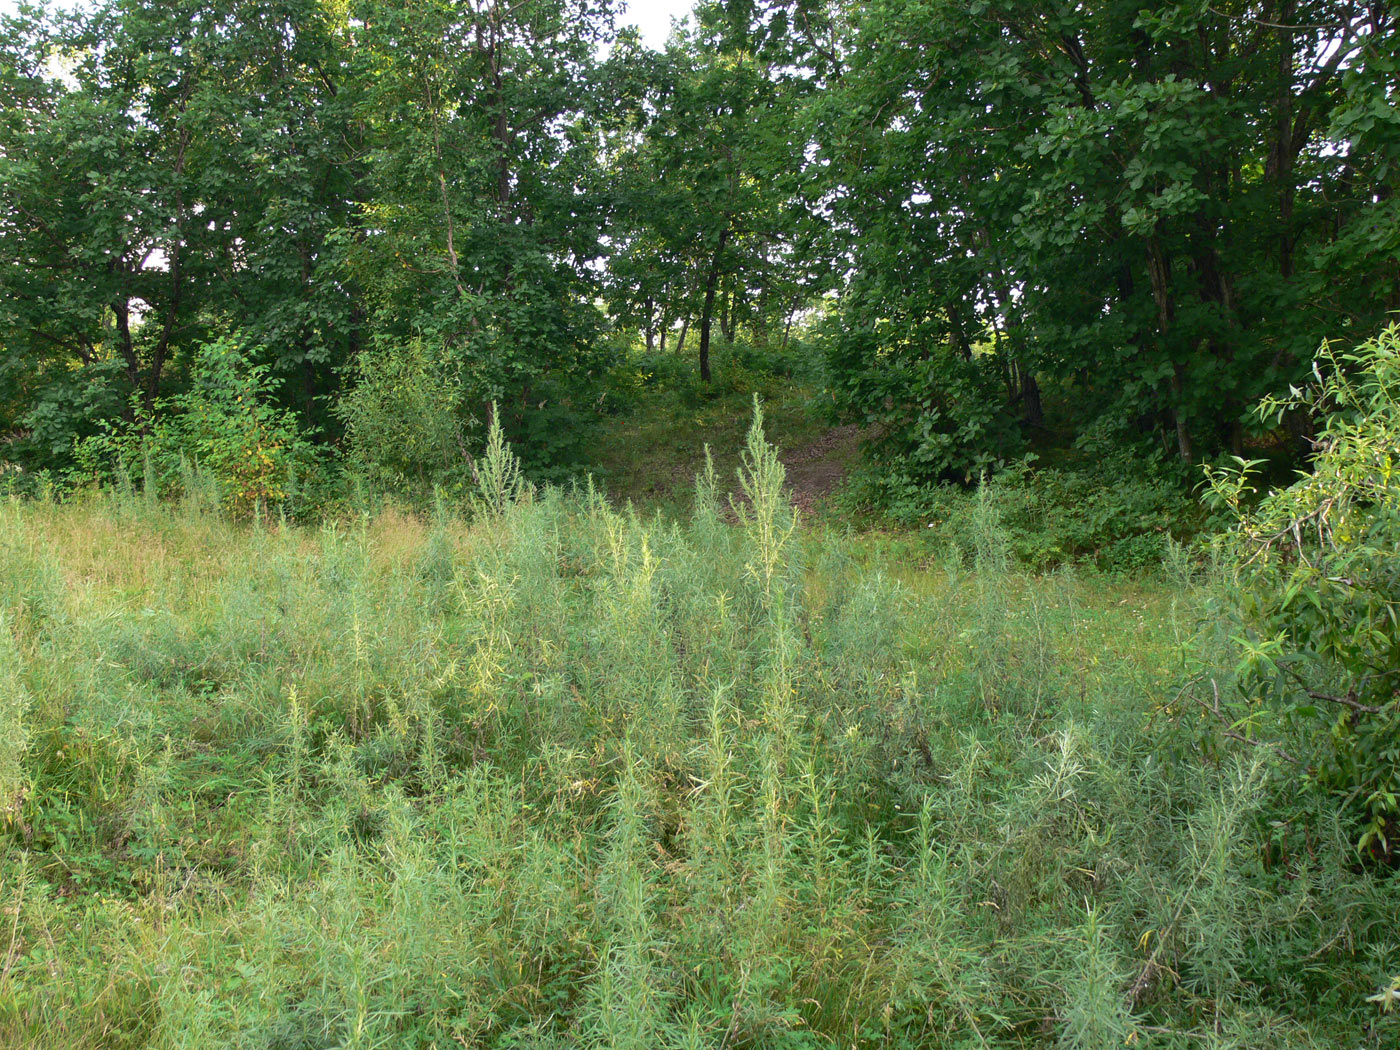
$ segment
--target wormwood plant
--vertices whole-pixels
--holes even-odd
[[[1400,1023],[1381,998],[1400,969],[1400,903],[1384,883],[1354,869],[1354,843],[1323,820],[1311,823],[1305,849],[1278,846],[1278,781],[1266,752],[1227,740],[1205,760],[1161,713],[1180,693],[1179,620],[1201,614],[1200,592],[1185,584],[1023,574],[1012,567],[995,507],[978,517],[974,559],[917,565],[907,541],[794,527],[776,453],[754,427],[734,511],[721,513],[718,477],[701,475],[693,518],[673,522],[614,507],[596,492],[518,486],[504,442],[469,513],[440,497],[429,520],[390,509],[318,527],[251,528],[191,506],[102,493],[74,503],[12,502],[0,507],[0,597],[23,695],[1,713],[19,728],[20,823],[0,830],[0,1049],[605,1047],[943,1050],[1130,1046],[1147,1050],[1388,1047]]]
[[[21,663],[10,617],[4,610],[0,610],[0,830],[6,830],[18,820],[27,788],[23,766],[23,759],[28,746],[28,732],[27,717],[29,698],[19,675]]]
[[[747,569],[760,582],[765,603],[771,604],[777,596],[775,588],[786,552],[797,526],[797,518],[785,491],[785,469],[775,448],[766,441],[763,428],[763,413],[756,396],[753,405],[753,420],[747,436],[739,477],[744,499],[735,504],[736,515],[753,541],[755,559]]]
[[[624,743],[623,766],[612,806],[612,822],[599,880],[599,913],[603,921],[604,945],[596,978],[590,985],[591,996],[583,1017],[584,1045],[615,1050],[649,1050],[665,1041],[675,977],[664,967],[665,945],[659,942],[654,906],[655,893],[654,862],[648,855],[647,790],[635,751]]]
[[[1246,504],[1254,461],[1208,472],[1212,498],[1232,514],[1237,524],[1224,543],[1234,560],[1243,628],[1241,682],[1248,693],[1277,703],[1286,728],[1297,727],[1320,752],[1314,778],[1360,823],[1359,846],[1374,856],[1392,856],[1400,845],[1400,328],[1392,326],[1351,352],[1339,353],[1324,345],[1313,369],[1314,384],[1258,406],[1259,417],[1277,424],[1290,412],[1306,412],[1319,420],[1312,468],[1292,485],[1269,493],[1253,509]],[[1331,725],[1323,732],[1311,731],[1319,722]]]
[[[484,513],[499,516],[518,499],[532,495],[534,490],[522,476],[520,462],[505,440],[499,419],[499,410],[493,401],[491,409],[485,451],[472,469],[477,489],[473,497],[473,505]]]

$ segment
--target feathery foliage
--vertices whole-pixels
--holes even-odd
[[[0,672],[9,817],[0,862],[0,1045],[20,1047],[1217,1047],[1383,1046],[1399,1031],[1374,997],[1400,968],[1394,936],[1400,908],[1388,884],[1354,866],[1349,830],[1296,787],[1269,750],[1225,740],[1200,748],[1182,662],[1213,585],[1187,576],[1133,584],[1072,573],[1032,576],[1013,569],[994,500],[982,504],[971,560],[934,559],[909,539],[793,527],[780,465],[755,424],[733,515],[720,505],[712,469],[699,480],[695,516],[681,523],[613,507],[595,491],[518,488],[506,445],[484,465],[482,507],[467,517],[441,498],[431,519],[390,509],[322,526],[234,524],[211,503],[158,504],[114,491],[66,504],[10,501],[2,506]],[[1226,668],[1234,654],[1199,643],[1195,659]]]

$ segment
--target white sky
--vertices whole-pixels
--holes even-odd
[[[627,0],[625,9],[618,18],[618,26],[632,24],[638,26],[644,43],[655,49],[662,49],[670,33],[672,18],[681,18],[689,13],[693,0]],[[19,0],[0,0],[0,14],[12,13],[19,7]],[[72,0],[60,0],[62,6],[70,6]]]
[[[661,49],[670,35],[672,18],[682,18],[690,12],[694,0],[628,0],[626,8],[618,18],[618,25],[634,24],[638,26],[643,42],[653,49]],[[1,5],[10,0],[0,0]]]

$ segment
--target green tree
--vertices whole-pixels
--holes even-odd
[[[971,359],[976,348],[1005,380],[996,411],[1038,424],[1040,381],[1051,377],[1072,393],[1084,421],[1108,418],[1127,430],[1155,435],[1164,448],[1188,462],[1242,445],[1250,404],[1301,376],[1321,335],[1373,331],[1399,294],[1396,243],[1384,221],[1394,189],[1395,14],[1389,5],[1336,2],[1094,7],[1008,0],[961,5],[921,0],[838,6],[829,16],[831,43],[813,37],[810,52],[827,60],[829,87],[814,104],[818,157],[833,215],[831,256],[853,261],[844,330],[834,363],[846,408],[852,415],[889,416],[906,455],[917,458],[929,412],[961,398],[941,388],[942,358]],[[895,390],[878,379],[895,362],[928,362],[928,380]]]
[[[27,410],[8,424],[26,429],[30,462],[62,466],[76,437],[127,406],[132,392],[148,413],[172,381],[182,382],[194,348],[220,329],[242,326],[269,352],[277,369],[303,375],[297,404],[307,416],[355,343],[353,296],[334,276],[333,241],[346,220],[356,178],[338,105],[339,32],[317,0],[232,0],[148,5],[118,0],[89,12],[66,16],[27,10],[0,26],[0,201],[0,321],[4,375],[29,393]]]
[[[695,8],[695,28],[677,34],[649,71],[654,89],[647,116],[618,151],[614,161],[623,191],[615,228],[617,247],[608,267],[614,315],[666,330],[673,319],[694,320],[698,329],[698,363],[702,381],[711,378],[710,350],[715,322],[729,341],[741,323],[764,335],[806,298],[812,281],[798,247],[806,228],[798,178],[806,142],[799,117],[801,100],[810,83],[775,45],[763,9],[753,6],[706,3]]]
[[[374,2],[355,5],[355,107],[366,137],[370,193],[362,209],[363,232],[346,245],[347,270],[365,291],[377,342],[387,348],[421,337],[461,383],[463,423],[468,429],[488,418],[492,402],[499,403],[507,433],[535,466],[564,458],[577,434],[581,398],[609,364],[596,337],[602,317],[592,304],[608,199],[598,162],[599,143],[619,106],[613,66],[599,62],[598,48],[611,34],[611,9],[581,0],[486,0],[471,4]]]

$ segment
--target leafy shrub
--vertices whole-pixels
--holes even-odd
[[[35,391],[20,419],[16,437],[1,458],[11,458],[31,470],[64,471],[72,467],[74,447],[79,440],[102,433],[102,421],[117,417],[121,412],[122,365],[117,359],[93,361],[75,369],[65,369]],[[22,396],[24,387],[17,383],[14,390]]]
[[[1121,457],[1094,470],[1032,470],[1025,459],[990,481],[1012,553],[1021,561],[1038,569],[1069,561],[1088,561],[1110,570],[1140,570],[1160,565],[1172,537],[1190,529],[1199,514],[1195,504],[1172,478],[1153,471],[1152,465]]]
[[[359,356],[355,386],[338,402],[337,411],[345,423],[351,458],[375,483],[398,488],[406,479],[423,484],[450,484],[464,480],[468,465],[463,455],[466,436],[476,421],[467,412],[459,369],[447,360],[435,343],[420,337],[398,344],[376,346]]]
[[[1322,755],[1315,776],[1361,822],[1360,845],[1376,855],[1400,852],[1400,328],[1392,326],[1351,353],[1335,353],[1325,345],[1314,367],[1315,385],[1260,404],[1259,416],[1279,422],[1290,411],[1311,411],[1321,420],[1311,471],[1249,508],[1250,476],[1257,463],[1240,460],[1235,468],[1208,472],[1213,500],[1233,513],[1237,525],[1224,541],[1233,558],[1239,591],[1238,612],[1245,626],[1242,684],[1252,694],[1280,701],[1286,719],[1299,721]],[[1332,715],[1327,733],[1317,729],[1320,710]]]
[[[691,355],[681,355],[671,352],[650,351],[639,354],[634,359],[643,387],[678,389],[697,386],[699,382],[697,364]]]
[[[423,335],[400,343],[384,343],[360,355],[355,384],[339,401],[336,410],[346,427],[351,462],[375,488],[422,497],[438,486],[451,492],[467,492],[471,486],[471,460],[481,451],[485,424],[496,411],[505,433],[518,450],[522,464],[534,480],[562,481],[574,475],[599,413],[615,409],[614,400],[625,400],[625,388],[604,387],[601,374],[539,374],[525,390],[508,399],[484,383],[461,352]]]
[[[1034,469],[1028,455],[983,482],[1012,558],[1038,570],[1072,562],[1090,563],[1109,571],[1136,571],[1160,565],[1171,541],[1191,532],[1203,519],[1199,508],[1168,473],[1155,469],[1155,464],[1121,456],[1094,469]],[[929,541],[973,554],[977,493],[953,484],[927,485],[906,471],[868,467],[855,475],[842,497],[848,509],[861,508],[900,526],[922,529]]]
[[[816,380],[821,377],[823,370],[823,356],[819,350],[796,337],[785,344],[769,340],[749,338],[741,332],[732,343],[722,346],[723,355],[737,368],[753,376]]]
[[[606,390],[599,376],[580,376],[562,377],[548,375],[540,378],[521,399],[500,403],[500,422],[507,437],[517,451],[523,470],[535,481],[562,483],[578,477],[594,440],[601,415],[608,410]]]
[[[711,346],[712,379],[708,384],[700,380],[695,354],[690,349],[680,355],[671,350],[637,350],[624,354],[609,380],[609,400],[621,408],[634,408],[643,390],[671,392],[684,404],[692,406],[730,396],[746,399],[755,390],[771,398],[788,380],[813,378],[819,366],[819,354],[796,342],[785,346],[755,341],[741,334],[732,341],[718,341]]]
[[[918,482],[971,482],[1013,460],[1024,447],[1018,419],[1007,407],[1000,362],[991,356],[963,356],[934,333],[924,333],[918,323],[898,330],[888,323],[867,327],[843,326],[829,333],[826,367],[838,415],[874,428],[878,438],[871,451],[883,462],[892,464]]]
[[[80,476],[97,481],[141,478],[145,490],[158,496],[191,491],[199,474],[211,480],[221,504],[237,517],[249,517],[257,512],[286,507],[304,482],[317,471],[317,452],[290,411],[276,405],[273,399],[279,384],[266,365],[253,365],[257,353],[244,350],[233,337],[207,343],[196,352],[189,391],[157,401],[150,412],[134,401],[130,420],[106,425],[104,432],[77,442],[76,453]]]

